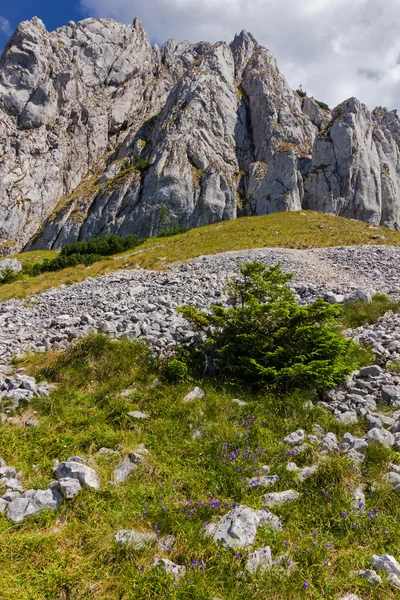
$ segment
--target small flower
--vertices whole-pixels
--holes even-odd
[[[318,533],[315,529],[313,532],[314,537],[315,536],[319,535],[318,534]]]
[[[144,567],[142,567],[138,570],[140,570],[140,572],[144,572],[145,568],[144,570]]]
[[[192,566],[196,566],[197,565],[197,561],[196,560],[192,560],[191,562]]]
[[[304,580],[304,581],[303,585],[304,589],[309,589],[309,584],[307,580]]]
[[[343,517],[347,518],[348,514],[348,512],[347,511],[343,511]]]

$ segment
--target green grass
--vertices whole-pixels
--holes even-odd
[[[377,320],[390,310],[396,313],[400,312],[400,302],[393,301],[386,294],[377,293],[372,298],[372,302],[367,302],[362,300],[354,302],[347,302],[343,305],[342,316],[341,320],[345,328],[356,328],[368,324],[373,324],[377,322]]]
[[[90,267],[81,266],[68,268],[58,272],[44,274],[6,285],[0,286],[0,302],[12,298],[23,298],[61,284],[71,284],[81,281],[89,276],[95,277],[118,269],[142,267],[149,269],[163,269],[170,263],[177,261],[186,261],[201,255],[263,247],[298,248],[303,249],[339,246],[380,245],[392,245],[396,246],[400,244],[400,232],[381,227],[371,229],[369,224],[311,211],[277,213],[258,217],[248,217],[219,223],[191,230],[185,233],[166,238],[153,238],[146,242],[137,250],[98,262]],[[49,251],[35,251],[16,256],[28,262],[41,261],[45,258],[55,258],[56,252]]]
[[[280,441],[283,436],[301,427],[311,434],[311,424],[317,422],[340,435],[348,430],[361,436],[365,430],[362,423],[344,428],[319,408],[303,408],[307,395],[294,394],[283,399],[266,394],[253,395],[205,381],[151,387],[158,368],[141,343],[124,340],[113,342],[102,336],[86,338],[66,352],[31,356],[19,363],[30,373],[57,384],[50,398],[36,398],[28,409],[37,411],[39,426],[26,428],[6,423],[0,424],[0,447],[7,463],[23,471],[26,487],[46,486],[53,480],[52,461],[78,454],[94,460],[103,483],[99,491],[84,490],[54,513],[42,513],[15,526],[0,516],[0,598],[27,600],[146,600],[162,598],[168,600],[241,600],[336,599],[352,590],[364,599],[395,600],[399,593],[386,584],[372,590],[363,580],[350,577],[351,570],[368,567],[371,554],[387,552],[399,557],[400,514],[398,496],[379,482],[390,461],[400,462],[399,453],[371,450],[362,469],[362,479],[367,487],[367,508],[379,510],[377,518],[350,513],[351,492],[361,479],[344,457],[330,457],[316,476],[301,485],[293,482],[284,465],[293,459]],[[271,472],[280,476],[276,492],[293,486],[303,493],[300,501],[274,510],[285,526],[282,532],[260,529],[255,548],[270,544],[274,558],[288,552],[284,565],[265,574],[240,578],[245,559],[201,536],[203,523],[227,512],[226,503],[238,502],[261,509],[261,489],[246,490],[241,479],[263,465],[271,465]],[[157,525],[162,535],[174,534],[178,541],[167,557],[188,568],[186,577],[176,586],[168,577],[150,568],[157,549],[141,553],[118,549],[112,540],[116,531],[123,528],[150,531]],[[95,455],[101,446],[119,450],[122,455],[142,443],[151,451],[148,459],[118,488],[109,483],[119,458]],[[207,392],[202,400],[183,404],[182,397],[197,383]],[[312,448],[294,459],[300,467],[317,461],[317,451]],[[136,409],[146,412],[152,417],[146,422],[135,423],[126,413]],[[138,391],[129,398],[122,398],[119,393],[134,384]],[[230,451],[248,447],[235,461],[230,461]],[[233,396],[249,402],[244,408],[232,403]],[[197,440],[192,437],[195,430],[203,432]],[[203,560],[205,568],[190,563]],[[309,581],[309,590],[303,588],[304,580]],[[208,503],[219,500],[215,509]]]

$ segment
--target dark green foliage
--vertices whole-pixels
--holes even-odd
[[[5,284],[12,283],[19,279],[20,278],[20,274],[15,272],[10,265],[5,267],[0,270],[0,284]]]
[[[361,300],[354,302],[346,302],[343,306],[341,320],[345,328],[354,328],[362,326],[367,323],[371,324],[375,323],[378,319],[391,309],[394,312],[400,312],[400,302],[396,302],[392,300],[385,294],[377,293],[372,297],[372,301],[368,302]]]
[[[159,237],[168,237],[180,234],[185,233],[191,229],[189,228],[180,227],[176,220],[172,226],[172,227],[164,229],[156,236]]]
[[[158,229],[158,233],[157,237],[167,237],[184,233],[190,229],[181,227],[180,227],[177,221],[172,222],[167,208],[164,204],[160,207]]]
[[[80,264],[88,266],[108,256],[122,252],[136,247],[143,243],[146,239],[141,239],[134,235],[130,235],[125,238],[112,234],[102,237],[97,237],[85,242],[76,242],[66,246],[61,250],[60,255],[51,260],[46,259],[42,263],[33,265],[30,270],[31,275],[36,275],[48,271],[57,271],[62,269]]]
[[[76,242],[66,246],[62,249],[60,254],[64,256],[70,256],[75,254],[84,255],[90,255],[95,254],[103,256],[107,256],[122,252],[140,245],[144,240],[139,238],[135,235],[130,235],[125,238],[114,234],[109,234],[103,237],[96,237],[84,242]]]
[[[168,380],[172,382],[178,382],[185,381],[188,376],[188,367],[185,362],[178,359],[172,359],[167,365],[165,374]]]
[[[130,169],[131,167],[132,166],[129,158],[126,158],[121,167],[120,172],[124,172]]]
[[[303,98],[307,97],[307,92],[302,89],[300,85],[300,88],[296,90],[296,93],[302,98]]]
[[[284,274],[279,266],[269,267],[254,261],[246,265],[239,265],[241,277],[231,279],[227,287],[231,307],[227,308],[217,305],[211,306],[211,313],[200,312],[196,307],[182,307],[180,311],[205,337],[205,341],[191,349],[191,356],[195,364],[202,365],[206,372],[219,375],[229,380],[256,386],[271,385],[286,389],[303,388],[314,388],[321,389],[335,386],[347,376],[358,364],[351,357],[353,342],[345,339],[337,330],[336,320],[340,314],[340,307],[333,306],[320,299],[306,306],[299,306],[294,294],[286,284],[293,276]]]
[[[323,102],[316,100],[316,102],[321,109],[330,110],[330,109],[329,105]]]
[[[143,171],[151,166],[151,162],[149,160],[143,159],[138,155],[135,155],[133,161],[133,166],[140,171]]]

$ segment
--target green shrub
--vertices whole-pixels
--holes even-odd
[[[119,253],[135,247],[144,242],[144,240],[135,235],[129,235],[125,238],[114,234],[109,234],[102,237],[96,237],[84,242],[76,242],[68,245],[62,248],[60,255],[64,256],[79,255],[91,255],[96,254],[102,256],[107,256]]]
[[[306,306],[299,306],[293,293],[286,284],[293,276],[283,274],[279,266],[266,266],[254,261],[245,265],[240,265],[240,277],[231,279],[227,286],[230,308],[213,304],[210,313],[202,312],[194,307],[180,307],[180,311],[204,336],[204,341],[191,347],[191,360],[194,365],[201,365],[204,371],[235,382],[258,386],[271,385],[286,389],[303,388],[328,388],[336,385],[355,369],[358,363],[350,358],[354,343],[344,338],[337,330],[336,320],[340,313],[340,307],[333,306],[320,299]]]
[[[330,110],[330,109],[329,105],[323,102],[316,100],[316,102],[320,108],[326,110]]]
[[[19,279],[21,277],[19,273],[17,273],[13,270],[11,266],[6,266],[0,270],[0,284],[5,284],[12,283]]]
[[[140,171],[143,171],[151,166],[151,162],[149,160],[143,159],[138,155],[135,155],[133,161],[133,166]]]
[[[300,96],[298,97],[303,98],[307,97],[307,92],[302,90],[301,88],[300,88],[296,90],[296,93]]]
[[[138,246],[144,242],[145,238],[141,239],[134,235],[129,235],[125,238],[112,234],[102,237],[97,237],[84,242],[77,242],[65,246],[57,257],[51,260],[47,259],[40,263],[30,266],[29,273],[34,276],[44,272],[55,271],[80,264],[88,266],[108,256],[129,250]]]
[[[130,169],[131,167],[132,166],[129,158],[126,158],[123,163],[120,170],[120,173],[122,173]]]
[[[178,359],[173,359],[167,364],[166,371],[166,376],[169,381],[174,382],[180,382],[186,380],[188,376],[188,367],[186,363]]]
[[[371,302],[361,300],[353,302],[349,301],[343,304],[341,320],[345,328],[356,328],[364,325],[368,323],[371,324],[376,323],[378,319],[391,309],[394,312],[400,312],[400,302],[396,302],[392,300],[385,294],[377,293],[372,298]]]

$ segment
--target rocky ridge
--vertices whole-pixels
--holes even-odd
[[[395,111],[379,108],[371,113],[354,97],[330,112],[311,98],[300,99],[283,77],[273,56],[246,31],[236,36],[232,43],[193,43],[170,40],[161,47],[153,46],[137,18],[132,25],[121,25],[109,19],[88,19],[48,32],[37,17],[20,24],[5,48],[0,63],[0,226],[1,254],[7,254],[23,248],[58,248],[70,242],[108,233],[154,235],[167,226],[195,227],[249,213],[258,215],[307,207],[397,228],[400,224],[399,177],[400,122]]]

